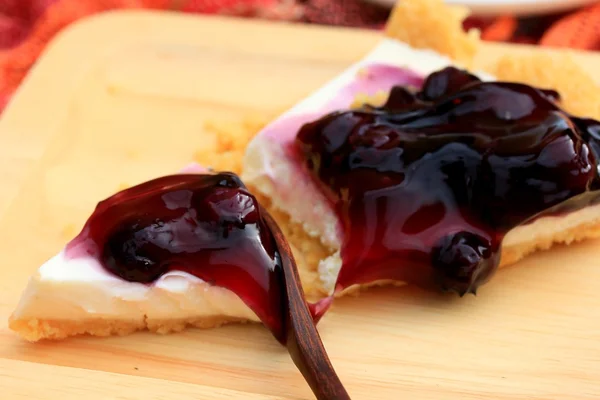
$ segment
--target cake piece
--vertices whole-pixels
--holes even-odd
[[[472,292],[489,280],[499,265],[511,264],[535,250],[600,235],[600,180],[598,176],[598,142],[600,122],[574,116],[563,110],[558,92],[510,82],[494,82],[492,77],[452,67],[453,61],[429,51],[417,50],[388,38],[356,65],[281,116],[258,134],[246,149],[243,178],[254,191],[265,197],[282,225],[292,225],[290,239],[297,248],[322,247],[326,257],[304,267],[316,272],[322,293],[339,295],[362,285],[409,282],[463,293]]]
[[[123,334],[146,328],[161,333],[181,330],[187,325],[208,328],[230,322],[261,321],[281,340],[284,336],[281,316],[285,301],[280,298],[282,283],[281,258],[270,231],[265,224],[263,210],[236,175],[229,173],[211,174],[197,166],[190,166],[180,174],[159,178],[122,191],[99,204],[79,235],[60,252],[39,268],[28,284],[16,309],[10,319],[10,327],[28,340],[57,339],[84,333],[96,335]]]
[[[84,333],[95,335],[125,334],[145,328],[161,333],[180,330],[189,325],[207,328],[230,322],[261,321],[287,350],[317,399],[346,399],[350,398],[332,366],[315,325],[330,303],[322,302],[315,308],[306,302],[291,249],[275,221],[232,172],[211,173],[194,164],[179,174],[158,178],[122,191],[99,203],[80,233],[56,256],[43,265],[31,279],[17,309],[10,318],[9,327],[28,340],[57,339]]]
[[[339,255],[342,243],[342,228],[332,205],[307,172],[294,148],[297,133],[303,125],[334,111],[362,105],[364,101],[375,103],[385,101],[392,87],[399,84],[414,88],[420,86],[424,76],[452,64],[452,60],[431,50],[412,48],[406,44],[390,38],[384,38],[377,47],[358,62],[276,119],[259,132],[247,147],[244,159],[242,177],[282,226],[293,248],[299,249],[297,258],[306,294],[312,297],[319,297],[331,293],[341,262]],[[491,75],[479,71],[481,79],[493,79]]]

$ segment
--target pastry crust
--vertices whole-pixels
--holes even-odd
[[[86,334],[96,336],[127,335],[140,330],[148,330],[156,333],[163,334],[183,331],[186,327],[209,328],[215,328],[230,323],[238,323],[249,322],[248,320],[223,316],[179,319],[135,319],[123,320],[111,318],[96,318],[84,320],[62,320],[30,318],[26,319],[9,319],[9,328],[18,333],[27,340],[34,342],[44,339],[55,340],[64,339],[71,336]]]

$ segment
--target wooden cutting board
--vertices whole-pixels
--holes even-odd
[[[54,343],[27,344],[8,330],[6,321],[31,273],[75,234],[97,202],[124,185],[176,171],[192,159],[194,153],[214,145],[215,135],[204,128],[206,120],[238,121],[249,113],[270,114],[290,106],[366,53],[381,37],[374,32],[151,13],[109,13],[71,26],[53,42],[3,115],[0,124],[0,273],[0,399],[309,399],[313,397],[283,348],[260,326],[232,326],[209,331],[193,330],[167,336],[141,333],[121,338],[80,338]],[[593,241],[542,253],[501,272],[474,297],[441,296],[410,288],[373,289],[356,298],[341,298],[320,325],[320,331],[335,367],[354,399],[571,399],[600,398],[600,241]],[[539,51],[488,45],[478,57],[483,64],[509,51]],[[580,53],[580,60],[600,79],[600,56]]]

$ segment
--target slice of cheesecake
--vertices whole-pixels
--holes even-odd
[[[590,83],[580,70],[547,64],[560,88],[570,79],[577,84],[566,88],[562,103],[555,92],[511,83],[492,83],[495,77],[481,73],[469,74],[443,67],[461,64],[430,50],[415,49],[388,36],[368,56],[264,128],[248,146],[244,161],[243,178],[287,230],[287,237],[295,247],[318,256],[307,259],[305,276],[314,276],[306,287],[309,294],[341,294],[358,287],[388,282],[401,283],[409,281],[428,286],[431,279],[441,280],[441,288],[471,293],[490,278],[497,266],[512,264],[531,252],[600,235],[600,207],[598,203],[598,121],[574,117],[563,110],[587,110],[571,92]],[[392,16],[387,31],[421,47],[430,45],[470,65],[474,38],[456,30],[456,18],[447,30],[462,38],[463,50],[437,42],[432,34],[415,37],[416,25],[398,25],[411,19],[410,12],[432,12],[431,6],[440,1],[401,2]],[[518,60],[511,64],[515,81],[535,81],[532,66],[520,68]],[[481,157],[477,164],[469,160],[469,144]],[[452,196],[431,194],[442,189],[454,192]],[[445,183],[462,179],[463,189]],[[484,128],[468,130],[464,124],[471,122]],[[508,158],[523,166],[510,170]],[[447,165],[466,171],[462,174],[447,170]],[[444,167],[427,170],[435,161]],[[598,117],[600,110],[581,117]],[[511,67],[500,70],[504,79]],[[525,163],[538,163],[526,171]],[[472,195],[482,199],[483,204],[473,201]],[[599,96],[588,97],[594,105]],[[502,198],[500,192],[512,193]]]
[[[9,322],[9,327],[28,340],[59,339],[78,334],[106,335],[125,334],[142,329],[163,333],[182,330],[185,326],[208,328],[231,322],[264,322],[278,338],[281,334],[281,316],[282,299],[278,299],[281,282],[280,258],[270,233],[264,222],[260,206],[235,175],[228,173],[210,174],[203,168],[193,165],[183,170],[181,174],[157,179],[125,190],[100,203],[80,234],[55,256],[41,266],[31,278]]]

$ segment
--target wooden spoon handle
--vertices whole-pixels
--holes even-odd
[[[284,274],[286,297],[288,304],[286,315],[287,347],[293,361],[304,377],[318,400],[351,400],[334,369],[329,359],[308,307],[304,294],[294,258],[288,243],[277,224],[266,210],[261,209],[266,223],[273,235],[281,257]]]

